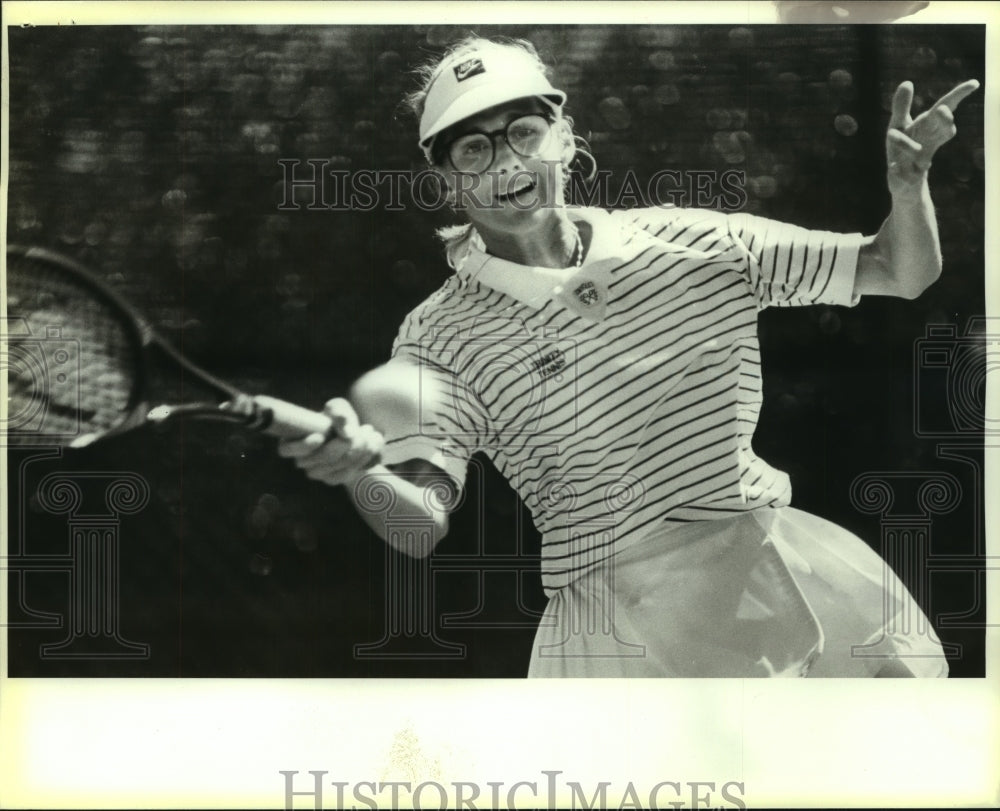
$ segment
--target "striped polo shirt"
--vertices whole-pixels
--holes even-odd
[[[477,237],[471,241],[450,280],[404,319],[392,355],[418,363],[439,391],[434,413],[417,436],[389,438],[384,460],[390,464],[419,456],[442,468],[461,488],[471,454],[484,453],[520,494],[542,535],[542,583],[549,595],[627,546],[668,525],[717,518],[752,509],[788,505],[791,493],[788,477],[755,455],[751,444],[763,396],[756,313],[765,306],[857,303],[852,287],[862,237],[809,230],[750,215],[701,210],[657,208],[609,212],[591,208],[569,208],[570,217],[591,224],[592,241],[581,269],[530,268],[487,255]]]

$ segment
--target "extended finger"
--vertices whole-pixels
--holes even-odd
[[[298,459],[311,455],[324,444],[325,438],[323,434],[315,433],[298,440],[285,440],[280,442],[278,446],[279,455],[288,458],[294,458]]]
[[[946,141],[955,135],[957,130],[954,121],[954,117],[951,106],[942,104],[934,107],[931,113],[931,119],[934,123],[934,128],[944,134]]]
[[[930,112],[929,117],[931,133],[930,137],[931,147],[931,153],[955,136],[957,131],[954,121],[954,116],[950,107],[946,105],[938,105]]]
[[[958,85],[939,99],[933,106],[932,109],[942,106],[949,108],[949,111],[954,111],[963,100],[978,89],[980,85],[979,80],[972,79]]]
[[[892,100],[892,110],[889,125],[890,127],[902,129],[910,123],[910,113],[914,92],[914,87],[911,81],[904,81],[897,87]]]

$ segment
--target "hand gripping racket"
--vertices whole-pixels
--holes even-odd
[[[232,422],[279,437],[294,438],[331,431],[330,417],[271,397],[248,395],[198,367],[157,334],[148,322],[125,301],[76,262],[47,249],[8,246],[6,274],[7,318],[3,320],[0,338],[0,366],[6,366],[7,388],[6,412],[1,415],[5,445],[65,445],[77,447],[136,428],[145,423],[184,418],[207,418]],[[173,372],[180,381],[181,403],[150,402],[158,381],[154,372]],[[189,382],[207,394],[200,399],[186,401]]]

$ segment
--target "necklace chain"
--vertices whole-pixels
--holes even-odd
[[[571,262],[575,269],[581,268],[584,256],[584,249],[582,236],[578,227],[575,227],[575,246],[570,258]]]

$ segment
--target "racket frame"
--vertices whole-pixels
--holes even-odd
[[[147,422],[158,423],[181,417],[219,420],[243,425],[255,430],[267,430],[273,419],[273,412],[257,403],[252,397],[202,368],[184,356],[155,330],[147,319],[122,296],[105,284],[79,262],[52,250],[35,246],[7,245],[7,258],[44,263],[59,269],[79,283],[81,287],[117,315],[139,359],[132,370],[133,378],[124,416],[120,422],[96,435],[84,435],[90,439],[85,444],[124,433]],[[152,409],[146,396],[150,378],[148,369],[152,351],[159,352],[178,369],[193,376],[220,397],[219,402],[211,403],[205,401],[175,405],[161,404]],[[67,444],[58,441],[62,436],[53,435],[53,444]],[[5,431],[5,440],[18,433]],[[8,317],[17,317],[17,313],[8,313]]]

